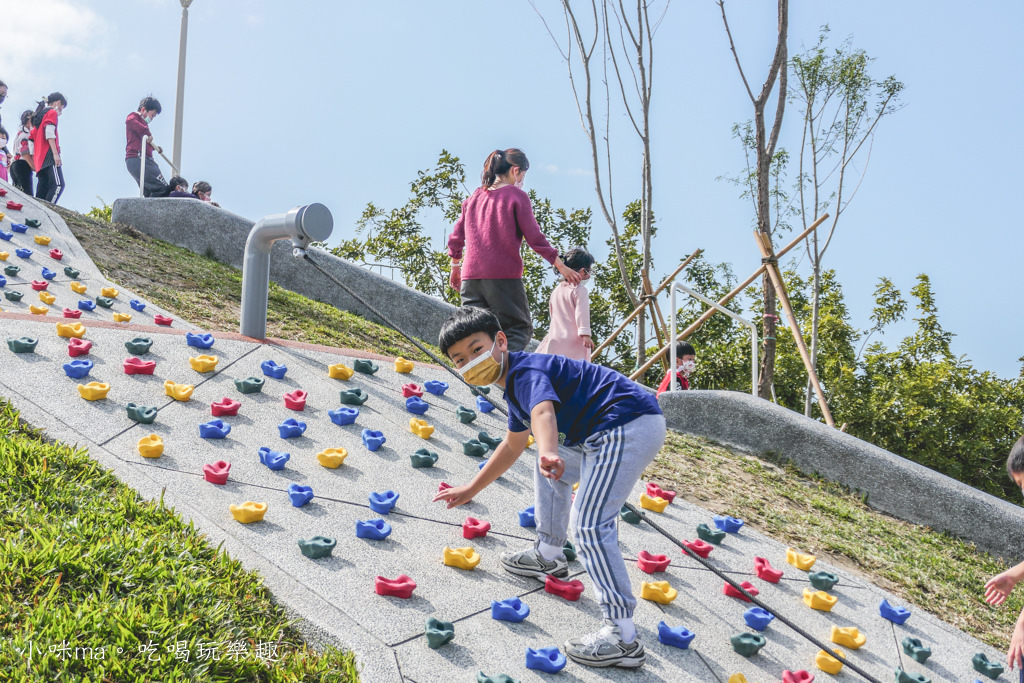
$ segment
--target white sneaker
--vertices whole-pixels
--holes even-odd
[[[605,619],[605,626],[599,631],[565,643],[565,655],[576,662],[587,666],[598,667],[616,666],[626,668],[636,668],[644,665],[646,657],[644,648],[637,637],[632,643],[626,643],[622,640],[620,628],[613,622]]]
[[[501,555],[500,561],[503,567],[511,573],[521,576],[538,578],[543,581],[549,574],[561,579],[568,577],[568,563],[564,556],[550,561],[545,560],[535,547],[512,554]]]

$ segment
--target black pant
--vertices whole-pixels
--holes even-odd
[[[22,159],[18,159],[11,164],[10,173],[14,186],[19,190],[33,197],[33,175],[32,168],[26,160]]]
[[[163,177],[158,165],[152,158],[147,158],[145,169],[145,186],[143,192],[144,197],[166,197],[171,190],[167,183]],[[128,171],[138,185],[139,179],[140,157],[127,157],[125,161]]]
[[[488,310],[496,316],[508,340],[509,351],[523,351],[532,337],[533,329],[528,297],[521,279],[479,279],[462,281],[460,294],[463,306],[471,306]]]
[[[64,189],[64,180],[62,166],[51,165],[43,168],[36,173],[37,180],[36,197],[44,200],[52,204],[57,203]]]

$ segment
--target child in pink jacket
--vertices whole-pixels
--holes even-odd
[[[547,335],[537,349],[538,353],[558,355],[577,360],[590,361],[591,352],[594,346],[591,336],[589,305],[589,293],[582,281],[589,280],[595,259],[584,247],[573,247],[562,259],[567,267],[579,274],[581,282],[574,284],[565,279],[556,285],[552,292],[549,305],[550,315],[550,327]]]

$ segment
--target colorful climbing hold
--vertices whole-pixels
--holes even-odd
[[[190,357],[189,362],[192,369],[200,373],[207,373],[215,371],[219,360],[216,356],[202,354],[195,357]]]
[[[49,305],[54,303],[56,299],[56,296],[46,291],[41,291],[39,294],[39,299],[44,303]]]
[[[815,657],[815,666],[825,672],[834,675],[839,673],[844,665],[843,660],[845,657],[840,650],[833,650],[831,653],[825,650],[819,650]]]
[[[50,250],[49,255],[52,259],[60,261],[63,257],[63,252],[59,249],[55,248]]]
[[[28,226],[24,224],[12,223],[11,226],[12,233],[23,234],[27,232]],[[0,220],[2,220],[4,214],[0,211]]]
[[[664,644],[682,649],[688,649],[696,634],[682,626],[670,627],[664,621],[660,621],[658,625],[658,641]]]
[[[39,340],[26,336],[18,338],[7,338],[7,343],[10,350],[15,353],[33,353]]]
[[[71,319],[77,319],[81,317],[82,311],[78,310],[73,310],[65,307],[63,310],[63,317]]]
[[[264,360],[260,366],[264,375],[275,379],[283,379],[287,371],[287,366],[283,365],[280,365],[273,360]]]
[[[125,343],[125,346],[128,352],[136,356],[147,354],[154,343],[152,339],[144,337],[137,337]]]
[[[474,386],[470,389],[474,395],[487,395],[490,393],[491,387],[489,386]]]
[[[430,425],[424,420],[415,418],[411,418],[409,423],[412,433],[425,440],[430,438],[434,431],[434,427]]]
[[[13,277],[17,276],[20,271],[20,267],[12,264],[5,267],[4,270],[5,275],[10,276],[8,277]]]
[[[92,347],[92,342],[84,339],[73,338],[69,340],[68,347],[68,353],[70,357],[75,357],[88,354]]]
[[[551,594],[556,595],[570,601],[577,601],[584,591],[584,585],[581,581],[577,580],[568,581],[562,580],[552,575],[547,575],[545,579],[545,591]]]
[[[247,394],[260,393],[264,387],[265,381],[263,378],[257,377],[249,377],[245,379],[234,379],[234,383],[238,391],[243,394]]]
[[[280,452],[274,451],[267,447],[261,447],[258,451],[260,462],[273,471],[278,471],[283,469],[290,458],[290,454],[286,452]]]
[[[922,664],[926,662],[932,652],[930,648],[924,645],[920,639],[909,636],[902,638],[901,645],[904,652],[917,662]]]
[[[73,360],[63,365],[64,371],[69,378],[80,379],[88,375],[94,365],[91,360],[83,359],[78,360]]]
[[[348,454],[347,450],[343,448],[329,448],[322,451],[317,454],[317,461],[323,466],[332,469],[336,469],[342,465]]]
[[[64,271],[65,275],[73,279],[79,278],[81,272],[77,270],[70,266],[65,266]]]
[[[624,506],[620,510],[620,518],[627,523],[636,525],[640,523],[641,519],[640,515]]]
[[[205,480],[216,485],[225,485],[228,479],[231,465],[228,461],[219,460],[213,463],[205,464],[202,469]]]
[[[363,359],[355,359],[353,363],[353,369],[357,372],[373,375],[380,369],[378,365],[369,360]]]
[[[774,619],[774,615],[762,608],[755,606],[748,609],[744,612],[744,620],[747,626],[760,632],[765,630]]]
[[[130,307],[134,310],[140,312],[144,311],[146,307],[145,303],[137,299],[131,299],[129,303]]]
[[[112,287],[102,287],[101,290],[101,296],[106,297],[111,299],[115,299],[119,296],[119,292],[116,288]]]
[[[713,530],[705,524],[701,523],[696,528],[699,539],[715,545],[720,545],[725,538],[726,532],[718,529]]]
[[[237,415],[240,407],[241,403],[225,396],[219,401],[211,402],[211,413],[214,417],[233,416]]]
[[[494,405],[486,398],[482,396],[477,396],[476,399],[477,409],[482,413],[488,413],[494,410]]]
[[[185,402],[189,401],[194,390],[194,386],[189,384],[179,384],[167,379],[164,384],[165,394],[172,397],[175,401]]]
[[[526,648],[526,667],[529,669],[542,671],[546,673],[556,673],[562,670],[566,666],[567,660],[565,655],[556,647],[548,647],[544,648]]]
[[[807,671],[805,670],[792,671],[788,670],[784,670],[782,676],[782,683],[813,683],[815,676]]]
[[[185,336],[186,342],[188,346],[198,348],[204,350],[210,349],[214,343],[214,338],[212,334],[206,333],[197,333],[187,332]]]
[[[87,311],[91,311],[95,310],[96,306],[96,302],[89,300],[78,300],[77,306],[79,310]]]
[[[124,360],[122,364],[124,374],[131,375],[153,375],[155,370],[156,361],[145,361],[133,356]],[[188,398],[184,398],[179,400],[188,400]],[[176,385],[179,386],[189,386],[187,385]],[[167,386],[165,382],[165,391]],[[166,395],[174,395],[169,393]]]
[[[38,315],[45,315],[49,313],[49,308],[45,306],[30,305],[29,308],[30,313]]]
[[[30,258],[33,253],[32,249],[22,248],[18,248],[14,250],[16,255],[21,258],[26,259]]]
[[[359,415],[358,409],[341,406],[335,409],[327,411],[332,422],[337,425],[342,426],[353,424]]]
[[[4,291],[5,298],[10,301],[19,302],[23,297],[23,292],[15,290]]]
[[[494,450],[502,443],[502,439],[492,437],[485,431],[480,431],[478,434],[478,441],[486,445],[490,450]]]
[[[571,541],[567,540],[563,548],[563,553],[565,556],[567,561],[571,562],[577,559],[577,553],[575,548]]]
[[[431,380],[424,383],[424,389],[428,392],[435,395],[443,395],[445,391],[450,387],[446,382],[435,380]]]
[[[806,605],[816,610],[828,612],[833,608],[837,601],[837,597],[831,595],[823,591],[813,591],[809,588],[804,588],[803,593],[803,599]]]
[[[294,411],[303,411],[306,405],[308,394],[306,391],[299,389],[284,394],[283,399],[285,407]]]
[[[412,372],[414,368],[414,364],[412,362],[398,356],[395,361],[395,373],[406,374]]]
[[[27,219],[24,223],[30,227],[36,228],[40,227],[41,223],[38,219]]]
[[[164,450],[164,444],[162,438],[156,434],[150,434],[140,439],[137,444],[138,451],[142,457],[149,458],[157,458],[161,456]]]
[[[86,328],[82,323],[77,322],[73,323],[56,323],[56,332],[58,337],[67,338],[82,338],[86,332]]]
[[[34,242],[42,246],[47,246],[50,244],[51,240],[50,236],[40,235],[34,235]]]
[[[365,391],[359,388],[352,388],[354,389],[344,390],[339,392],[339,399],[342,404],[359,406],[363,404],[368,400],[369,396]]]
[[[77,388],[82,398],[89,401],[93,401],[105,399],[110,389],[110,385],[106,383],[94,382],[90,382],[84,385],[80,383]]]
[[[405,599],[411,598],[412,594],[416,587],[416,583],[408,576],[403,574],[392,580],[381,576],[375,577],[375,592],[380,595],[400,598]]]
[[[354,373],[354,370],[341,363],[328,365],[328,374],[330,378],[334,379],[349,380]]]
[[[377,519],[373,520],[365,521],[356,520],[356,537],[373,540],[383,540],[389,536],[392,530],[391,525],[382,519]]]
[[[832,626],[831,631],[830,638],[832,642],[841,645],[850,649],[858,649],[866,643],[866,636],[860,632],[857,627],[842,627]]]
[[[364,428],[361,433],[361,438],[366,448],[372,452],[377,450],[386,442],[386,438],[381,431]]]
[[[429,408],[429,403],[414,395],[406,398],[406,410],[411,413],[418,415],[422,415],[426,413]]]
[[[750,657],[756,655],[760,649],[764,647],[767,641],[764,636],[745,632],[733,636],[729,639],[735,652],[745,657]]]
[[[640,496],[640,505],[643,509],[650,510],[660,513],[663,513],[669,502],[662,498],[652,498],[645,493]]]
[[[990,662],[984,652],[978,652],[972,658],[972,664],[974,669],[978,672],[992,679],[997,679],[1003,673],[1004,669],[1003,665],[997,662]]]
[[[246,524],[262,521],[268,508],[267,503],[262,503],[250,501],[246,501],[240,505],[230,504],[229,509],[234,519],[241,523]]]
[[[774,569],[766,558],[760,557],[754,557],[754,566],[757,577],[762,579],[771,583],[778,583],[781,579],[783,575],[783,571]]]
[[[653,482],[649,482],[646,486],[646,494],[653,498],[663,498],[671,503],[674,499],[676,495],[676,491],[668,491],[663,489],[657,484]]]
[[[467,570],[471,570],[478,566],[481,560],[481,556],[470,546],[453,549],[445,546],[443,553],[443,561],[445,565]]]
[[[7,241],[12,241],[14,234],[13,232],[6,232],[0,229],[0,239]]]
[[[730,516],[714,515],[713,519],[716,527],[721,530],[727,533],[738,533],[744,524],[742,520]]]
[[[156,418],[158,409],[155,407],[149,407],[135,404],[133,401],[126,405],[127,416],[132,420],[138,423],[145,424],[150,424],[154,422]]]
[[[412,467],[417,468],[427,468],[432,467],[437,462],[439,457],[437,453],[430,451],[425,448],[421,448],[413,452],[410,457]]]
[[[281,438],[285,439],[298,437],[302,436],[307,428],[307,423],[299,421],[294,418],[288,418],[278,425],[279,434]]]
[[[652,554],[645,550],[638,552],[637,565],[640,570],[646,573],[652,574],[656,572],[662,572],[666,571],[671,562],[667,555],[658,555]]]
[[[739,599],[746,602],[751,602],[750,598],[731,584],[727,582],[723,584],[723,594],[727,596]],[[758,589],[748,581],[744,581],[739,584],[741,588],[752,596],[757,596],[759,593]]]
[[[56,272],[44,266],[41,269],[41,273],[42,277],[46,280],[53,280],[56,276]]]
[[[474,411],[461,405],[459,405],[456,410],[456,416],[462,424],[467,424],[472,423],[476,418],[478,414]]]
[[[315,536],[309,539],[299,539],[298,544],[303,555],[311,559],[319,559],[330,556],[337,543],[336,538],[321,536]]]
[[[31,288],[35,291],[44,291],[48,289],[49,282],[45,280],[32,280],[30,284]]]
[[[473,457],[482,457],[489,451],[486,445],[475,439],[471,439],[462,442],[463,452],[466,455]]]
[[[314,498],[312,487],[298,484],[293,482],[289,485],[288,490],[289,498],[293,507],[302,507]]]
[[[911,615],[911,611],[903,607],[893,606],[884,598],[879,605],[880,616],[900,626],[907,621]]]
[[[529,507],[518,512],[519,525],[525,528],[536,527],[535,512],[535,506],[529,506]]]
[[[454,625],[450,622],[446,622],[430,616],[426,621],[425,628],[425,636],[428,647],[436,650],[454,638]]]
[[[529,616],[530,612],[530,608],[517,597],[504,600],[491,600],[491,613],[492,619],[517,623],[521,622]]]
[[[931,683],[931,679],[919,673],[912,673],[904,671],[902,667],[895,669],[895,679],[896,683]],[[979,683],[976,679],[975,683]]]
[[[641,587],[641,598],[661,604],[669,604],[677,597],[678,593],[677,589],[672,588],[668,581],[658,581],[656,582],[642,582]]]
[[[816,557],[812,555],[799,553],[792,548],[787,548],[786,555],[786,561],[801,570],[808,571],[812,568],[816,561]]]
[[[369,496],[369,506],[371,510],[380,514],[389,514],[395,507],[400,494],[390,490],[382,492],[372,492]]]
[[[95,299],[95,304],[100,307],[110,309],[113,305],[115,301],[111,298],[101,296],[97,296]]]
[[[466,539],[472,539],[480,537],[485,537],[491,526],[489,522],[471,517],[467,517],[462,526],[463,537]]]
[[[11,210],[15,210],[19,211],[23,209],[23,204],[19,203],[12,200],[8,200],[6,204],[7,208]]]
[[[831,590],[835,585],[839,583],[839,577],[835,574],[823,571],[820,571],[809,574],[808,578],[812,586],[816,589],[826,591]]]
[[[154,322],[156,325],[167,326],[171,326],[173,322],[173,318],[159,314],[155,314],[154,317]]]
[[[199,425],[199,434],[202,439],[224,439],[231,432],[231,425],[224,422],[218,418]]]

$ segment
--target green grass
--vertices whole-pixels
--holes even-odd
[[[936,616],[995,647],[1007,648],[1015,620],[1024,606],[1024,596],[1019,589],[1001,608],[992,608],[983,602],[983,583],[1009,566],[963,541],[925,527],[904,522],[870,509],[861,498],[837,484],[801,474],[791,465],[778,466],[761,459],[736,454],[698,438],[670,433],[662,452],[644,475],[678,492],[680,496],[716,513],[736,516],[775,539],[849,569],[885,589],[910,600]]]
[[[357,681],[353,654],[330,648],[319,654],[307,647],[257,575],[206,542],[204,536],[160,502],[147,502],[89,458],[87,452],[44,440],[41,435],[19,422],[17,413],[7,401],[0,402],[0,511],[0,680],[37,681]],[[216,644],[218,658],[198,659],[200,644]],[[190,652],[189,661],[177,658],[172,649],[178,644]],[[225,655],[232,642],[238,658]],[[139,651],[155,644],[155,651]]]

